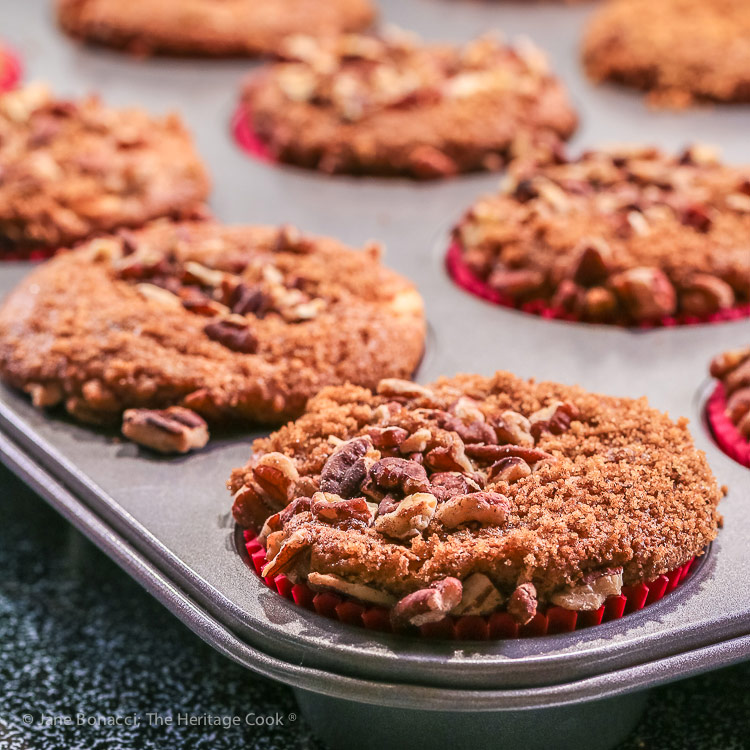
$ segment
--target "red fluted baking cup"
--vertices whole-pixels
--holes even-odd
[[[252,117],[249,108],[244,104],[240,104],[233,115],[231,122],[231,130],[236,142],[250,155],[262,161],[272,163],[276,163],[277,161],[267,144],[254,132],[252,125]]]
[[[464,261],[462,248],[460,244],[454,241],[449,247],[445,260],[447,271],[456,284],[470,293],[497,305],[511,308],[550,319],[585,323],[574,314],[557,307],[551,307],[543,300],[535,300],[520,304],[503,295],[477,276]],[[641,329],[724,322],[750,317],[750,304],[744,304],[720,311],[705,317],[687,315],[669,316],[654,322],[641,323],[634,327]],[[626,323],[614,323],[614,325],[626,326]]]
[[[739,463],[750,468],[750,441],[741,434],[734,423],[730,420],[727,414],[727,397],[723,383],[718,383],[706,405],[706,413],[710,428],[717,443],[724,452]]]
[[[649,582],[623,587],[621,594],[610,596],[598,611],[574,611],[556,606],[549,607],[543,612],[538,612],[530,622],[521,626],[506,612],[499,611],[483,616],[474,615],[448,616],[439,622],[424,624],[418,629],[421,637],[445,640],[469,640],[474,641],[532,637],[572,632],[618,619],[661,599],[684,581],[692,571],[697,558],[691,558],[687,563]],[[392,632],[389,611],[383,607],[366,604],[336,593],[327,591],[314,592],[305,582],[293,584],[285,575],[262,578],[261,574],[266,562],[265,550],[252,530],[243,530],[244,542],[252,567],[268,587],[299,606],[340,622],[376,631]]]
[[[19,58],[10,50],[4,46],[0,46],[0,92],[7,91],[15,87],[21,78],[22,68]]]

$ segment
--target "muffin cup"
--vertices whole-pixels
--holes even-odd
[[[476,641],[531,637],[567,633],[619,619],[661,599],[676,588],[690,576],[697,559],[693,557],[689,561],[675,569],[650,581],[623,587],[621,594],[608,597],[603,606],[594,611],[575,611],[556,606],[549,607],[543,612],[538,612],[529,623],[520,626],[508,612],[499,611],[484,616],[474,615],[448,616],[438,622],[424,625],[419,628],[419,637],[444,640]],[[267,563],[266,551],[253,530],[243,529],[244,545],[253,569],[268,587],[299,606],[343,623],[381,632],[393,632],[388,609],[359,602],[329,591],[315,592],[305,582],[293,584],[284,574],[263,578],[261,572]]]
[[[552,307],[542,300],[535,300],[520,304],[503,295],[476,276],[463,260],[461,245],[455,241],[450,244],[445,260],[446,267],[450,276],[458,286],[472,294],[500,306],[511,308],[550,319],[586,323],[576,315],[559,308]],[[669,316],[656,321],[651,321],[632,326],[620,322],[611,324],[623,327],[632,327],[641,329],[724,322],[750,317],[750,303],[723,310],[705,317],[687,315]]]
[[[278,161],[273,155],[267,144],[261,140],[259,136],[255,133],[252,127],[252,116],[248,106],[242,103],[237,108],[231,120],[231,131],[235,140],[244,151],[259,160],[268,163],[278,163]]]
[[[750,441],[742,435],[726,414],[727,404],[727,397],[723,383],[718,383],[706,404],[706,413],[711,432],[722,451],[739,463],[746,467],[750,468]]]
[[[22,72],[22,68],[19,58],[10,50],[4,46],[0,48],[0,93],[14,88],[20,79]]]

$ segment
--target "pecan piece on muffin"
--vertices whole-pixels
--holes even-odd
[[[404,378],[414,373],[423,352],[425,329],[421,298],[411,283],[382,266],[374,247],[357,253],[332,239],[297,236],[287,228],[222,226],[211,222],[174,223],[163,221],[123,234],[95,239],[36,268],[0,306],[0,376],[9,385],[26,390],[40,409],[62,404],[76,419],[96,424],[117,423],[126,409],[165,409],[176,405],[191,410],[213,425],[230,422],[280,423],[301,413],[308,398],[324,386],[352,382],[375,388],[382,378]],[[365,436],[350,463],[342,448],[333,459],[321,489],[349,496],[371,467],[372,438]],[[268,456],[256,468],[253,481],[275,503],[285,502],[295,478],[293,466],[281,456]],[[135,411],[126,422],[125,435],[140,435],[139,441],[161,450],[166,444],[158,435],[170,430],[161,418]],[[302,316],[301,306],[315,309]],[[175,450],[187,445],[177,440]]]
[[[750,232],[750,169],[723,165],[706,147],[694,146],[673,157],[650,147],[623,147],[588,151],[576,160],[554,164],[516,163],[498,194],[480,199],[455,227],[447,264],[457,282],[473,292],[504,305],[566,319],[637,326],[731,318],[750,313],[750,259],[746,239]]]
[[[116,109],[105,106],[95,97],[73,100],[55,98],[44,85],[34,84],[0,95],[0,258],[5,250],[14,256],[51,250],[124,227],[137,227],[160,217],[185,219],[203,217],[209,188],[207,173],[194,148],[191,138],[178,115],[155,118],[140,108]]]
[[[299,37],[290,39],[284,49],[283,60],[250,75],[242,95],[240,126],[248,128],[252,138],[275,160],[325,172],[390,176],[402,175],[420,179],[434,179],[471,171],[500,169],[511,159],[527,152],[551,159],[576,128],[577,118],[560,81],[549,71],[544,54],[527,40],[511,47],[487,35],[461,47],[426,43],[400,31],[381,36],[346,35],[322,39]]]
[[[248,509],[235,505],[234,515],[240,527],[258,532],[257,507],[278,508],[265,523],[260,540],[273,533],[266,553],[270,572],[282,569],[295,582],[369,604],[388,608],[393,628],[433,627],[447,618],[509,616],[523,627],[555,607],[585,613],[597,612],[632,585],[650,582],[693,561],[716,536],[720,518],[717,507],[721,494],[703,453],[695,449],[684,418],[675,422],[640,400],[602,396],[559,384],[527,382],[500,371],[492,379],[465,374],[426,386],[383,384],[375,392],[350,385],[325,389],[309,402],[305,414],[268,437],[256,440],[249,464],[234,471],[228,485],[237,498],[248,492]],[[290,511],[278,510],[281,503],[256,485],[257,468],[270,456],[285,455],[299,477],[285,497],[295,497]],[[435,450],[455,451],[462,439],[455,428],[458,423],[496,425],[491,442],[464,445],[462,466],[448,471],[426,458]],[[423,432],[419,450],[404,457],[400,447],[415,433]],[[284,552],[287,540],[306,552],[292,558]],[[529,435],[522,446],[508,442]]]

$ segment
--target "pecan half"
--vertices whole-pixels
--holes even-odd
[[[510,597],[507,606],[507,611],[519,624],[524,625],[530,622],[536,614],[538,605],[536,588],[533,583],[524,583],[516,588]]]
[[[531,434],[529,420],[524,416],[519,413],[510,410],[506,410],[499,415],[492,418],[491,423],[496,434],[497,438],[500,443],[508,443],[521,446],[533,446],[534,440]]]
[[[367,428],[366,432],[370,437],[374,447],[383,450],[392,450],[397,449],[409,436],[408,430],[395,426],[381,427],[380,425]]]
[[[499,608],[504,603],[504,598],[488,577],[482,573],[474,573],[462,582],[463,592],[461,601],[451,612],[455,615],[485,615],[490,614]]]
[[[375,519],[374,528],[383,535],[397,539],[407,539],[419,535],[426,529],[435,513],[437,502],[436,498],[430,493],[419,492],[408,496],[398,503],[395,509],[390,512],[380,515]]]
[[[259,489],[252,485],[245,485],[236,492],[233,498],[232,514],[237,523],[242,527],[257,530],[262,528],[272,511],[265,501]]]
[[[344,498],[353,497],[359,493],[361,485],[367,474],[367,467],[364,457],[372,445],[369,437],[361,436],[344,442],[337,446],[324,464],[321,474],[320,487],[321,491],[336,494]]]
[[[396,601],[396,597],[389,593],[364,584],[351,582],[333,574],[323,574],[315,572],[310,572],[307,577],[307,581],[313,589],[325,589],[337,591],[347,596],[368,604],[389,608],[393,606]]]
[[[411,626],[418,627],[425,624],[440,621],[461,602],[463,588],[460,581],[452,576],[439,581],[432,582],[427,588],[406,595],[391,609],[391,621],[396,629]]]
[[[292,499],[295,486],[300,477],[295,464],[290,458],[279,452],[271,452],[260,457],[257,463],[253,468],[253,474],[256,481],[266,494],[279,503],[285,505]]]
[[[488,481],[493,482],[504,482],[512,484],[528,476],[532,473],[530,466],[526,461],[517,456],[512,456],[501,459],[493,464],[488,471]]]
[[[448,433],[449,441],[449,445],[436,447],[425,455],[425,461],[430,468],[434,471],[442,472],[449,471],[458,471],[473,474],[475,470],[471,462],[467,457],[466,447],[463,442],[458,436]]]
[[[735,304],[735,296],[734,291],[730,285],[721,279],[710,274],[695,274],[681,287],[680,302],[682,312],[692,315],[701,316],[710,315],[720,310],[730,308]]]
[[[593,611],[598,610],[605,602],[608,596],[620,594],[623,584],[623,568],[600,571],[586,576],[581,584],[567,587],[553,594],[550,599],[553,604],[570,610]]]
[[[639,267],[624,271],[611,278],[610,282],[612,287],[630,315],[636,322],[643,322],[656,320],[675,313],[677,305],[677,298],[675,290],[668,278],[660,269],[647,267]]]
[[[529,418],[531,433],[534,438],[538,440],[540,436],[543,432],[548,431],[555,435],[559,435],[568,430],[573,419],[577,418],[579,413],[576,406],[568,402],[564,402],[556,401],[551,404],[543,408],[532,414]]]
[[[494,492],[482,491],[463,495],[459,495],[448,499],[439,505],[434,517],[447,528],[452,529],[464,524],[477,523],[482,526],[503,526],[510,510],[510,503],[505,496]]]
[[[430,477],[430,492],[441,502],[442,502],[454,496],[467,494],[481,490],[481,488],[478,483],[469,477],[459,472],[435,472]]]
[[[308,529],[298,529],[283,541],[276,553],[268,564],[263,568],[262,577],[274,576],[288,571],[300,561],[305,553],[307,553],[312,545],[312,541]]]
[[[185,453],[205,446],[209,438],[208,428],[205,420],[193,411],[182,407],[173,406],[164,410],[134,409],[126,410],[123,415],[122,430],[123,435],[134,442],[162,453]]]
[[[244,318],[228,317],[223,319],[208,323],[203,329],[208,338],[221,344],[233,351],[249,354],[256,353],[258,346],[258,339]]]
[[[540,461],[546,461],[555,460],[554,456],[540,449],[518,445],[472,445],[466,447],[466,452],[472,458],[484,462],[496,462],[503,458],[512,457],[517,457],[522,459],[530,465],[532,465]]]
[[[422,465],[414,461],[392,457],[387,457],[378,461],[370,468],[369,475],[375,485],[379,488],[386,491],[397,490],[400,494],[407,495],[420,492],[428,492],[430,485],[426,471]]]
[[[361,497],[344,499],[337,495],[329,493],[318,492],[313,495],[311,506],[312,515],[321,522],[344,527],[361,526],[368,526],[372,523],[373,517],[372,511],[365,499]]]

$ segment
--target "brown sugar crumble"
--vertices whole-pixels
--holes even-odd
[[[551,604],[578,610],[595,609],[623,586],[650,580],[701,554],[718,533],[720,492],[703,453],[695,449],[684,418],[674,422],[643,400],[607,397],[560,384],[527,382],[503,371],[490,378],[466,374],[425,386],[394,379],[381,381],[376,393],[350,385],[326,389],[310,401],[302,417],[254,444],[250,463],[234,471],[228,485],[234,496],[234,516],[240,526],[258,530],[269,560],[263,575],[283,574],[320,590],[334,590],[369,604],[390,607],[393,624],[418,625],[451,614],[488,614],[503,604],[522,623],[533,617],[536,607]]]

